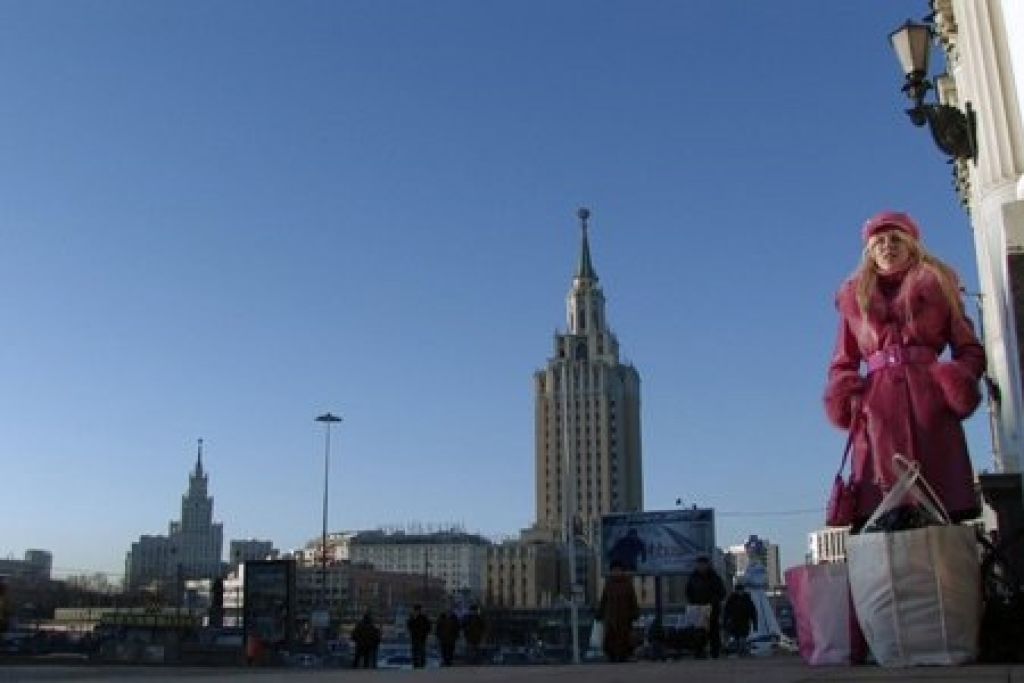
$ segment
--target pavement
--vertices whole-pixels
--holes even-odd
[[[796,656],[776,656],[763,658],[711,660],[689,660],[662,663],[592,664],[574,666],[468,667],[412,671],[329,669],[266,669],[139,667],[124,666],[110,667],[40,665],[0,666],[0,683],[47,681],[99,681],[159,683],[170,681],[275,683],[282,682],[318,683],[322,681],[362,683],[478,683],[744,683],[792,683],[898,681],[902,683],[943,682],[1024,683],[1024,665],[976,665],[956,667],[921,667],[901,669],[884,669],[872,666],[848,667],[808,667]]]

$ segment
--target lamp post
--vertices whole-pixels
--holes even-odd
[[[332,424],[343,421],[340,417],[328,412],[315,418],[315,422],[324,423],[325,442],[324,457],[324,478],[322,512],[321,564],[320,608],[326,611],[327,607],[326,591],[327,559],[327,526],[328,504],[329,462],[331,428]]]
[[[578,606],[576,600],[577,585],[576,568],[576,537],[575,528],[576,506],[574,461],[568,424],[569,408],[569,360],[568,355],[563,360],[561,373],[563,410],[562,415],[563,450],[563,476],[562,489],[563,505],[564,541],[568,551],[569,593],[570,622],[573,662],[578,665],[580,661],[578,623]]]
[[[941,103],[936,104],[923,102],[927,92],[934,87],[927,77],[932,35],[931,26],[916,23],[908,19],[904,24],[890,34],[889,38],[902,67],[906,81],[902,89],[915,105],[906,111],[914,125],[920,127],[927,123],[937,146],[946,154],[955,159],[968,159],[977,162],[976,116],[970,104],[966,103],[964,112],[953,106]]]

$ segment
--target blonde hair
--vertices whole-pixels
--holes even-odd
[[[965,314],[959,286],[959,277],[954,269],[927,251],[921,243],[902,231],[894,230],[888,233],[894,235],[908,248],[910,261],[909,270],[920,267],[934,274],[946,298],[953,313],[961,317]],[[856,280],[856,299],[862,315],[866,316],[872,294],[876,291],[879,272],[870,251],[872,240],[869,240],[863,251],[862,260],[855,274]]]

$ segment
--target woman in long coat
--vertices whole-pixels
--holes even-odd
[[[613,562],[601,596],[597,615],[604,625],[604,633],[603,648],[608,659],[613,662],[625,662],[633,652],[634,646],[632,624],[639,616],[639,608],[631,577],[624,573],[622,563]]]
[[[895,479],[891,458],[897,453],[920,463],[923,475],[933,487],[955,521],[975,517],[979,510],[962,422],[980,403],[979,380],[985,370],[985,354],[964,311],[956,272],[927,252],[921,244],[919,228],[909,215],[886,211],[868,220],[863,230],[865,249],[862,264],[837,293],[836,303],[840,318],[838,337],[829,369],[825,401],[828,418],[839,427],[853,430],[853,479],[856,491],[855,529],[869,517]],[[938,359],[947,346],[950,350],[949,359]]]

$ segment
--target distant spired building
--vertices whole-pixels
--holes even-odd
[[[618,341],[608,325],[605,313],[605,301],[591,257],[588,238],[589,210],[580,209],[581,245],[579,261],[567,299],[567,331],[555,335],[553,357],[534,376],[535,393],[536,523],[516,539],[493,545],[487,550],[486,603],[513,609],[549,607],[568,594],[570,585],[565,547],[567,525],[571,523],[584,543],[574,545],[576,571],[575,584],[583,587],[588,600],[596,600],[597,587],[593,553],[596,549],[602,514],[643,510],[639,374],[633,366],[620,362]],[[647,599],[641,586],[640,600]]]
[[[588,237],[589,210],[580,208],[581,248],[578,266],[567,299],[567,332],[555,335],[553,355],[544,369],[535,372],[536,502],[537,527],[559,537],[566,524],[564,505],[568,502],[576,530],[592,542],[599,530],[602,514],[643,510],[640,408],[640,377],[635,367],[620,362],[618,341],[607,322],[604,297],[591,258]],[[566,482],[563,473],[568,464],[570,472]]]
[[[143,536],[133,544],[126,557],[126,581],[129,589],[151,586],[165,587],[187,579],[217,578],[222,574],[223,524],[213,522],[213,499],[208,494],[208,477],[202,465],[202,439],[200,439],[195,467],[190,475],[188,492],[182,497],[180,521],[170,521],[168,536]]]

